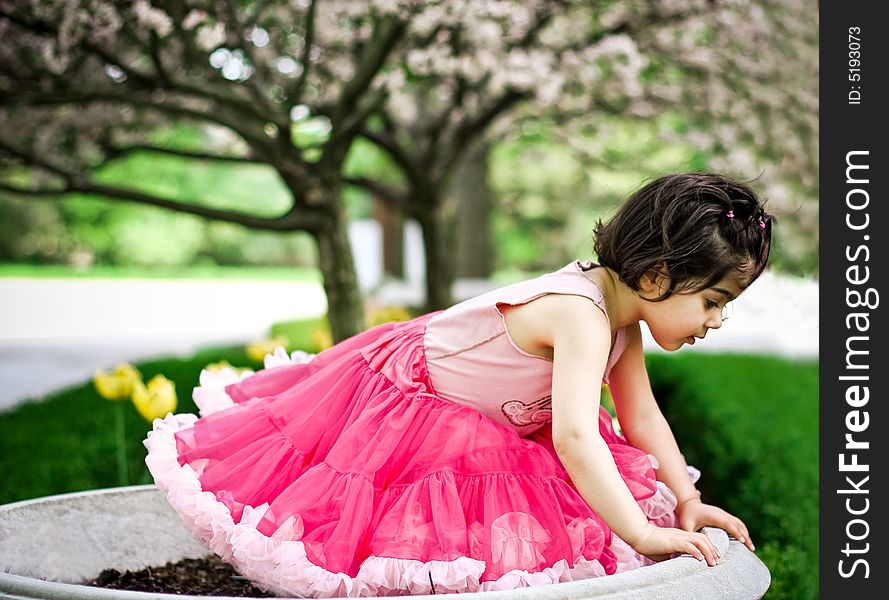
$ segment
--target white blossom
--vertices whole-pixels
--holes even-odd
[[[187,31],[189,31],[202,22],[208,17],[207,13],[201,10],[193,9],[187,13],[182,22],[182,28]]]
[[[133,6],[133,9],[139,22],[144,25],[153,30],[161,37],[166,37],[172,30],[173,26],[172,19],[166,12],[159,8],[152,6],[149,0],[136,0]]]
[[[90,39],[97,41],[106,41],[111,40],[121,27],[121,18],[115,7],[106,2],[99,0],[91,0],[88,16],[89,31]]]
[[[220,46],[225,40],[225,28],[223,22],[217,22],[210,25],[204,24],[198,28],[195,39],[197,46],[205,51],[210,51]]]

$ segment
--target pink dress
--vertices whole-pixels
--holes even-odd
[[[147,464],[157,483],[196,538],[264,589],[285,596],[346,597],[498,590],[571,581],[609,574],[651,563],[614,535],[577,492],[550,442],[552,361],[523,352],[510,338],[498,305],[523,303],[552,292],[587,297],[604,311],[603,294],[582,269],[591,267],[576,260],[555,272],[502,288],[408,322],[383,324],[344,341],[302,363],[281,355],[267,357],[265,370],[240,377],[229,370],[214,374],[205,371],[194,396],[202,415],[179,414],[156,420],[146,440]],[[650,520],[660,525],[675,525],[675,496],[655,478],[653,457],[631,446],[613,430],[610,415],[601,408],[597,424],[628,487]],[[604,379],[624,348],[624,331],[617,334]]]

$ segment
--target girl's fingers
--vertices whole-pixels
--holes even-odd
[[[719,563],[719,553],[717,548],[716,548],[704,533],[695,534],[693,543],[702,553],[705,558],[708,565],[713,566]]]
[[[749,534],[747,529],[743,522],[736,518],[736,523],[733,524],[729,532],[749,549],[754,552],[755,547],[749,537]]]
[[[750,538],[748,531],[746,527],[743,523],[741,523],[742,533],[742,538],[739,539],[752,551],[755,551],[755,547]]]
[[[715,545],[709,538],[706,534],[702,534],[705,538],[707,543],[711,550],[716,563],[719,564],[721,558],[721,554],[718,549]]]
[[[705,555],[692,541],[688,541],[685,549],[687,553],[694,557],[697,560],[701,561],[705,560]]]

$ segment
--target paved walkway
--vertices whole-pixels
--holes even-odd
[[[0,412],[25,400],[89,379],[96,368],[108,368],[120,361],[135,361],[153,357],[176,355],[186,356],[209,344],[242,344],[265,336],[273,322],[319,316],[326,311],[326,301],[320,284],[308,282],[177,280],[32,279],[0,278]],[[766,272],[735,304],[731,320],[687,351],[728,351],[770,353],[797,358],[816,358],[818,351],[818,283],[776,276]],[[492,289],[486,281],[461,281],[455,289],[458,300]],[[394,301],[417,298],[419,291],[391,285],[379,291],[378,297]],[[646,348],[659,351],[650,338],[646,338]]]
[[[239,344],[263,338],[273,322],[319,316],[326,311],[326,300],[320,284],[310,282],[180,280],[22,279],[0,279],[0,410],[63,387],[83,382],[98,368],[108,368],[120,361],[135,361],[154,357],[174,355],[188,356],[198,349],[211,344]]]

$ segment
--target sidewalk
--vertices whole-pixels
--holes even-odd
[[[273,322],[321,316],[326,310],[326,300],[320,284],[305,282],[180,280],[24,279],[0,278],[0,412],[26,400],[89,379],[96,368],[106,369],[121,361],[135,361],[170,355],[187,356],[208,345],[242,344],[266,336]],[[687,351],[727,351],[769,353],[796,358],[815,358],[818,352],[818,283],[765,274],[735,304],[731,320]],[[376,299],[388,302],[416,300],[421,290],[391,284],[376,293]],[[496,287],[486,281],[459,281],[454,290],[458,301]],[[647,351],[660,351],[643,328]]]
[[[134,361],[173,355],[188,356],[203,346],[246,343],[267,336],[270,325],[278,321],[314,317],[326,312],[326,299],[320,285],[312,282],[284,282],[249,280],[162,280],[30,279],[0,278],[0,412],[30,397],[38,397],[57,389],[82,382],[91,377],[95,369],[108,368],[121,361]]]

